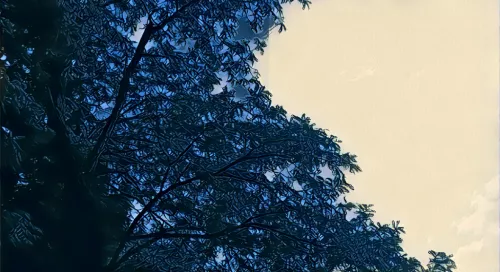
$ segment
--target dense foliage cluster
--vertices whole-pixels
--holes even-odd
[[[407,257],[400,246],[403,229],[395,222],[387,226],[373,222],[371,206],[340,201],[352,187],[345,179],[344,171],[356,172],[360,170],[353,155],[341,151],[337,138],[316,127],[307,116],[288,116],[283,108],[271,105],[271,95],[260,83],[253,65],[256,52],[263,52],[267,30],[272,26],[284,30],[282,6],[292,0],[43,0],[17,0],[2,4],[1,132],[2,226],[2,271],[332,271],[450,271],[456,266],[447,254],[430,251],[431,261],[426,269],[416,259]],[[355,209],[357,217],[347,221],[346,214]],[[130,37],[138,32],[142,33],[137,44]],[[229,83],[217,92],[222,77]],[[239,89],[247,93],[242,97],[234,94]],[[298,0],[306,9],[308,0]]]

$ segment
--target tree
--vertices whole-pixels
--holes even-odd
[[[428,271],[437,272],[450,272],[457,268],[455,263],[452,259],[453,255],[447,255],[443,252],[436,252],[432,250],[428,252],[430,254],[432,258],[430,258],[429,263],[427,266],[428,267]]]
[[[291,1],[261,0],[164,1],[160,0],[60,1],[18,0],[2,6],[3,45],[5,54],[1,80],[2,194],[2,264],[5,271],[202,271],[331,271],[434,271],[445,254],[437,252],[427,270],[417,261],[406,256],[400,246],[402,229],[397,223],[382,225],[372,221],[373,212],[369,205],[338,201],[353,188],[346,180],[344,171],[359,172],[355,156],[341,151],[338,139],[315,126],[306,115],[287,118],[284,108],[271,105],[271,94],[259,83],[257,71],[252,67],[256,59],[254,51],[264,52],[266,35],[258,35],[252,40],[239,36],[243,28],[238,26],[246,18],[254,32],[265,32],[272,24],[284,31],[282,5]],[[134,44],[130,39],[144,17],[146,21],[139,43]],[[224,73],[231,85],[219,93],[212,93]],[[249,95],[245,100],[234,99],[235,88],[245,88]],[[359,215],[347,221],[346,214],[354,209]],[[301,0],[306,8],[310,2]]]

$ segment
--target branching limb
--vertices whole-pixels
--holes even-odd
[[[143,218],[157,203],[161,198],[177,188],[191,183],[195,181],[203,179],[210,176],[215,177],[220,175],[232,167],[242,162],[251,160],[264,158],[269,157],[282,157],[285,155],[277,154],[264,154],[251,156],[253,149],[246,153],[246,154],[223,167],[213,172],[201,173],[191,178],[185,180],[181,182],[177,182],[172,184],[164,190],[161,191],[151,199],[138,214],[128,228],[122,241],[115,252],[110,265],[114,265],[114,264],[118,258],[120,253],[123,249],[127,240],[131,239],[133,233],[135,229],[139,223]],[[139,237],[146,238],[153,238],[156,237],[152,234],[147,234]],[[184,234],[169,234],[172,235],[177,235],[176,238],[189,237]],[[197,238],[203,238],[203,235],[202,235]],[[218,235],[216,234],[210,234],[213,235]]]
[[[101,153],[107,139],[112,132],[115,124],[119,117],[120,110],[125,102],[127,94],[130,88],[130,80],[138,66],[146,47],[152,36],[155,32],[162,29],[170,22],[181,16],[189,8],[201,0],[192,0],[172,14],[160,22],[160,24],[156,25],[151,21],[148,22],[133,56],[128,66],[124,69],[122,78],[119,85],[118,95],[115,101],[115,105],[110,116],[97,140],[97,141],[89,155],[85,170],[85,171],[92,172],[97,164],[99,159],[99,154]]]

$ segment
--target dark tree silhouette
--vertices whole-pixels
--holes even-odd
[[[451,271],[455,266],[449,255],[430,251],[432,258],[427,268],[405,255],[400,245],[402,228],[396,223],[382,225],[371,220],[374,212],[368,205],[340,201],[353,187],[346,181],[344,171],[359,172],[355,156],[341,151],[337,138],[316,127],[306,115],[287,117],[284,108],[271,105],[271,95],[260,83],[253,64],[256,60],[254,52],[263,51],[270,26],[283,30],[282,5],[292,1],[262,0],[129,0],[16,0],[2,4],[1,24],[2,30],[1,89],[2,271],[340,271]],[[130,38],[144,17],[146,21],[139,43],[133,43]],[[233,87],[225,87],[222,93],[212,93],[224,73]],[[245,99],[234,99],[235,87],[249,92]],[[345,219],[348,211],[357,211],[357,218]],[[308,0],[300,0],[301,5],[308,7]]]

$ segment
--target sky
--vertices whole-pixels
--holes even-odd
[[[305,113],[320,127],[327,129],[343,141],[343,150],[357,154],[363,173],[347,176],[356,189],[347,199],[351,201],[373,204],[377,214],[375,219],[384,223],[400,219],[406,231],[403,247],[409,255],[416,257],[426,265],[429,249],[453,254],[458,267],[457,272],[499,272],[499,133],[498,129],[499,107],[499,40],[498,1],[488,0],[313,0],[310,10],[302,11],[297,2],[285,9],[286,33],[271,33],[268,49],[257,65],[263,81],[273,95],[273,101],[295,115]]]

